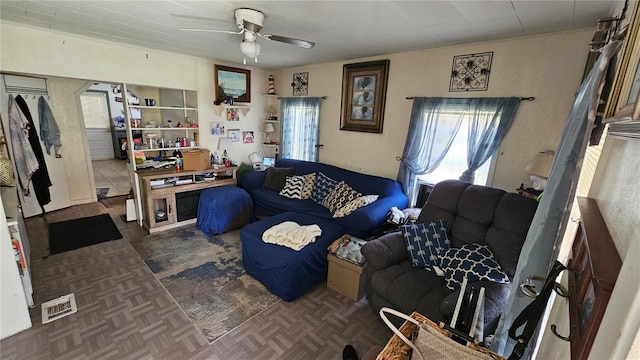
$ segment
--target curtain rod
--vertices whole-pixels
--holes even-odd
[[[292,97],[295,98],[307,98],[310,96],[295,96],[297,97]],[[321,98],[324,100],[328,99],[327,98],[327,96],[322,96]],[[279,100],[283,98],[278,96],[277,99]]]
[[[531,101],[535,100],[535,97],[520,97],[520,100],[523,101]],[[416,97],[406,97],[406,99],[413,99]]]

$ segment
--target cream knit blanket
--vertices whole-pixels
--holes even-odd
[[[322,231],[319,226],[314,224],[312,225],[303,226],[291,221],[285,221],[285,222],[275,225],[264,232],[261,239],[266,243],[270,243],[288,247],[298,251],[310,243],[314,242],[316,238],[322,234]]]

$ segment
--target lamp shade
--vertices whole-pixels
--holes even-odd
[[[539,152],[529,164],[525,167],[524,171],[529,174],[544,178],[548,178],[555,153],[551,149],[543,152]]]
[[[264,132],[267,133],[272,133],[276,131],[272,123],[266,123],[264,127]]]
[[[275,108],[273,105],[269,105],[268,110],[267,108],[267,112],[270,116],[276,113],[276,109]]]

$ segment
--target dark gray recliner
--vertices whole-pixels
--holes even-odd
[[[416,223],[424,223],[441,219],[445,219],[449,225],[449,237],[452,242],[452,246],[457,248],[469,243],[478,243],[487,245],[506,274],[513,279],[521,249],[538,204],[535,200],[520,195],[489,187],[474,185],[458,180],[447,180],[436,184],[423,208]],[[394,232],[368,242],[361,250],[367,261],[365,276],[367,299],[376,312],[383,306],[395,309],[407,314],[416,311],[435,321],[449,321],[456,303],[459,291],[449,290],[443,277],[438,277],[435,273],[413,266],[401,232]],[[512,287],[512,283],[502,284],[485,281],[479,281],[468,285],[485,286],[484,336],[494,333],[500,315],[505,305]]]

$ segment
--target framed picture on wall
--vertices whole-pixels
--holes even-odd
[[[342,100],[341,119],[340,130],[356,131],[378,133],[382,133],[383,129],[383,122],[387,83],[388,76],[389,60],[382,60],[380,61],[375,61],[351,64],[344,64],[343,69]]]
[[[232,104],[235,102],[251,102],[251,72],[248,70],[219,65],[214,65],[216,91],[215,102],[213,102],[217,105],[225,103],[228,104]]]
[[[229,138],[231,142],[239,142],[241,138],[241,130],[239,129],[229,129],[227,132]]]

